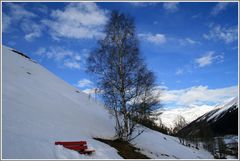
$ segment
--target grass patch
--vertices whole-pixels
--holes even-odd
[[[100,141],[109,145],[113,147],[118,150],[118,154],[124,158],[125,159],[150,159],[150,158],[143,154],[138,151],[141,150],[133,146],[128,142],[119,140],[118,139],[116,140],[108,140],[100,138],[93,138],[96,140]]]

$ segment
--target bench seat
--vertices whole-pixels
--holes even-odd
[[[72,141],[68,142],[55,142],[55,145],[62,145],[62,146],[71,150],[73,150],[77,151],[81,154],[91,154],[91,153],[96,151],[93,149],[88,149],[87,144],[87,142],[85,141]]]

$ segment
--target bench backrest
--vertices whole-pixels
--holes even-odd
[[[87,145],[87,142],[85,141],[72,141],[70,142],[55,142],[55,145],[61,145],[66,146],[77,145],[81,145],[82,146]]]
[[[65,147],[66,148],[73,150],[79,151],[83,151],[87,149],[88,149],[87,144],[87,142],[85,141],[76,141],[72,142],[55,142],[55,145],[61,145]]]

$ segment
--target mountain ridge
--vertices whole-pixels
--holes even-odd
[[[188,125],[182,129],[178,132],[178,135],[184,136],[199,135],[204,129],[199,128],[204,124],[210,127],[212,130],[214,136],[224,135],[228,134],[232,134],[237,135],[238,133],[238,97],[235,97],[235,98],[228,102],[222,105],[217,106],[217,108],[199,117]]]

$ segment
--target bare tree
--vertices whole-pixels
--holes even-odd
[[[180,130],[187,125],[187,123],[184,117],[179,115],[178,117],[177,115],[177,119],[176,117],[174,125],[173,133],[176,133]]]
[[[217,137],[216,140],[217,144],[216,142],[218,150],[218,156],[217,157],[221,159],[226,159],[226,144],[224,142],[224,138],[222,137]]]
[[[179,115],[175,120],[174,127],[172,131],[173,131],[173,134],[177,134],[178,132],[179,131],[184,127],[187,125],[186,121],[184,117]],[[184,146],[184,136],[180,135],[179,134],[179,138],[180,144],[181,142]]]
[[[140,56],[137,37],[135,33],[135,29],[134,22],[132,18],[113,10],[110,19],[105,28],[105,37],[98,42],[98,46],[90,55],[88,59],[88,71],[95,74],[98,79],[98,86],[103,91],[102,94],[105,105],[113,110],[116,121],[116,134],[120,140],[128,140],[128,141],[136,137],[131,135],[134,133],[137,120],[145,117],[149,117],[153,107],[158,104],[158,100],[153,92],[155,78],[153,72],[149,71]],[[137,136],[142,132],[138,132]]]

